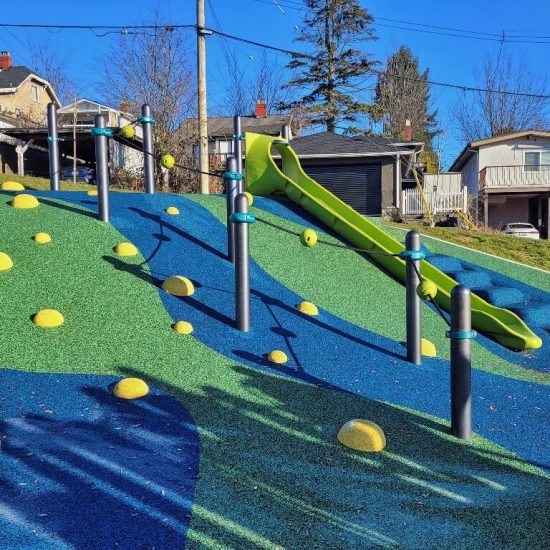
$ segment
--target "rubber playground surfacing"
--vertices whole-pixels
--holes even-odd
[[[548,353],[515,354],[482,337],[474,346],[474,439],[466,443],[448,435],[448,365],[443,322],[427,307],[423,308],[424,334],[436,343],[441,355],[416,368],[404,361],[404,289],[358,254],[320,245],[306,250],[296,237],[257,222],[251,229],[253,331],[244,335],[233,329],[233,269],[225,257],[224,199],[162,195],[111,195],[112,227],[95,221],[95,199],[80,193],[39,194],[40,208],[23,212],[9,207],[10,194],[0,194],[0,249],[13,257],[15,267],[0,274],[0,307],[4,320],[0,337],[1,411],[1,548],[395,548],[543,548],[547,546],[548,496]],[[355,417],[376,421],[386,433],[387,448],[379,454],[362,454],[345,449],[334,439],[339,426]],[[257,215],[291,230],[316,225],[289,205],[262,198],[254,203]],[[113,397],[109,386],[122,376],[139,376],[151,384],[151,394],[131,403]],[[504,288],[516,288],[539,304],[549,300],[546,274],[539,288],[482,268]],[[197,292],[190,298],[172,297],[158,288],[165,278],[178,273],[194,281]],[[30,315],[47,306],[61,310],[67,321],[62,327],[45,331],[31,324]],[[111,249],[125,239],[139,247],[140,257],[120,258]],[[321,306],[318,318],[304,317],[294,308],[304,298]],[[290,358],[286,366],[271,365],[264,357],[273,349],[283,349]],[[170,326],[181,318],[194,324],[193,336],[177,335]],[[39,246],[30,239],[38,231],[49,231],[54,242]],[[168,216],[163,209],[177,205],[181,216]],[[476,270],[474,254],[465,260]]]

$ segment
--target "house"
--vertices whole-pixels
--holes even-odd
[[[90,129],[95,125],[95,115],[103,115],[106,120],[106,127],[119,128],[134,122],[137,117],[131,115],[128,111],[128,106],[126,102],[122,102],[119,109],[105,105],[95,100],[83,98],[61,108],[57,112],[59,130],[63,131],[74,128],[79,131],[84,131],[86,136],[90,137],[90,141],[93,145],[93,138],[90,134]],[[110,140],[110,162],[112,168],[124,168],[130,170],[140,169],[143,165],[143,153],[127,142]],[[141,143],[143,134],[141,124],[135,124],[135,141]]]
[[[208,143],[209,161],[210,169],[214,171],[223,171],[227,157],[233,153],[234,117],[223,116],[221,117],[208,117]],[[257,100],[254,114],[249,116],[241,116],[241,133],[250,132],[275,136],[279,136],[281,131],[282,126],[290,125],[291,121],[291,115],[285,114],[269,115],[267,112],[265,101]],[[198,158],[198,146],[195,146],[195,158]]]
[[[405,134],[410,139],[394,140],[376,136],[361,136],[351,137],[324,132],[296,138],[290,143],[297,155],[305,172],[311,177],[360,213],[366,215],[382,215],[401,206],[402,189],[413,188],[416,184],[410,174],[410,169],[423,149],[423,143],[413,141]]]
[[[450,171],[461,171],[463,184],[467,186],[470,194],[476,197],[478,220],[488,227],[499,228],[506,223],[515,222],[528,222],[537,227],[543,238],[548,238],[550,219],[550,131],[526,130],[468,143],[451,166]]]
[[[47,149],[32,143],[24,144],[15,137],[6,135],[5,130],[20,127],[27,124],[44,125],[46,117],[47,104],[53,102],[60,107],[59,99],[49,82],[26,67],[13,65],[11,54],[6,51],[0,51],[0,173],[20,173],[24,155],[26,157],[28,170],[36,174],[47,161]]]
[[[47,107],[48,103],[53,102],[58,106],[62,106],[50,83],[25,66],[13,66],[11,54],[4,50],[0,54],[0,114],[30,123],[41,124],[45,122]]]

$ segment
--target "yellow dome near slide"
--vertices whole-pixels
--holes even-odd
[[[177,275],[167,278],[162,284],[163,289],[170,294],[177,296],[191,296],[194,292],[194,286],[192,282],[187,278],[182,276]]]
[[[36,313],[33,318],[33,322],[38,326],[45,328],[54,328],[64,324],[64,318],[62,314],[58,311],[53,309],[44,309]]]
[[[342,426],[337,435],[339,442],[345,446],[352,449],[367,452],[377,452],[383,450],[386,445],[386,441],[384,433],[378,425],[368,420],[360,419],[355,419],[348,422]]]
[[[3,252],[0,252],[0,271],[4,271],[9,269],[13,266],[13,262],[9,255]]]
[[[51,242],[52,240],[51,236],[47,233],[43,232],[39,232],[34,235],[33,238],[34,241],[39,244],[45,244]]]
[[[122,242],[117,245],[114,249],[115,253],[120,256],[134,256],[138,254],[138,249],[131,243],[126,242]]]
[[[149,390],[148,385],[143,380],[136,378],[126,378],[119,381],[113,388],[113,394],[117,397],[124,399],[134,399],[142,397],[148,394]]]

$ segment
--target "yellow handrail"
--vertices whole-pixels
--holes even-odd
[[[458,209],[456,208],[452,209],[471,226],[470,227],[476,230],[477,230],[477,226],[463,213]]]
[[[432,224],[433,226],[433,217],[430,210],[428,203],[425,196],[423,192],[422,186],[420,184],[417,173],[416,168],[413,167],[412,170],[416,183],[418,189],[421,196],[426,213],[427,216],[431,226]]]

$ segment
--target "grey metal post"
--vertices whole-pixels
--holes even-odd
[[[95,141],[96,171],[96,178],[98,194],[98,219],[105,222],[109,222],[109,182],[108,159],[108,137],[97,132],[94,137]],[[106,118],[102,115],[95,115],[95,129],[105,129],[106,123]]]
[[[249,236],[248,221],[235,221],[236,228],[235,269],[236,299],[236,321],[237,329],[243,332],[248,332],[250,329],[250,285],[249,262]],[[235,213],[247,215],[249,210],[248,198],[244,193],[240,193],[235,198]]]
[[[420,299],[417,294],[416,290],[420,282],[417,272],[420,273],[420,261],[408,257],[406,261],[406,326],[407,360],[416,365],[421,364],[421,328]],[[405,243],[407,252],[420,251],[421,247],[420,236],[416,231],[408,231]]]
[[[59,191],[60,187],[60,171],[58,138],[57,119],[57,108],[54,102],[50,102],[47,106],[48,139],[49,163],[50,185],[51,191]]]
[[[451,360],[451,431],[454,436],[463,439],[470,439],[472,422],[471,403],[471,339],[476,335],[471,330],[471,296],[470,289],[462,285],[456,285],[451,292],[451,329],[448,335],[451,340],[450,346]]]
[[[242,180],[242,176],[237,170],[237,161],[234,156],[228,156],[226,163],[226,170],[223,176],[226,189],[227,213],[227,225],[228,257],[231,262],[235,262],[235,226],[231,219],[232,214],[235,212],[235,199],[238,194],[239,178]]]
[[[281,137],[286,140],[289,140],[290,136],[290,126],[287,124],[281,126]]]
[[[153,120],[151,116],[151,110],[149,104],[142,104],[142,112],[141,121],[143,133],[144,174],[145,186],[145,193],[154,194],[154,155],[152,133],[152,128]]]
[[[242,149],[242,141],[243,137],[241,133],[241,118],[239,114],[234,117],[234,138],[233,145],[234,156],[236,157],[237,165],[237,172],[243,174]],[[242,193],[244,190],[244,180],[238,180],[237,185],[238,193]]]

